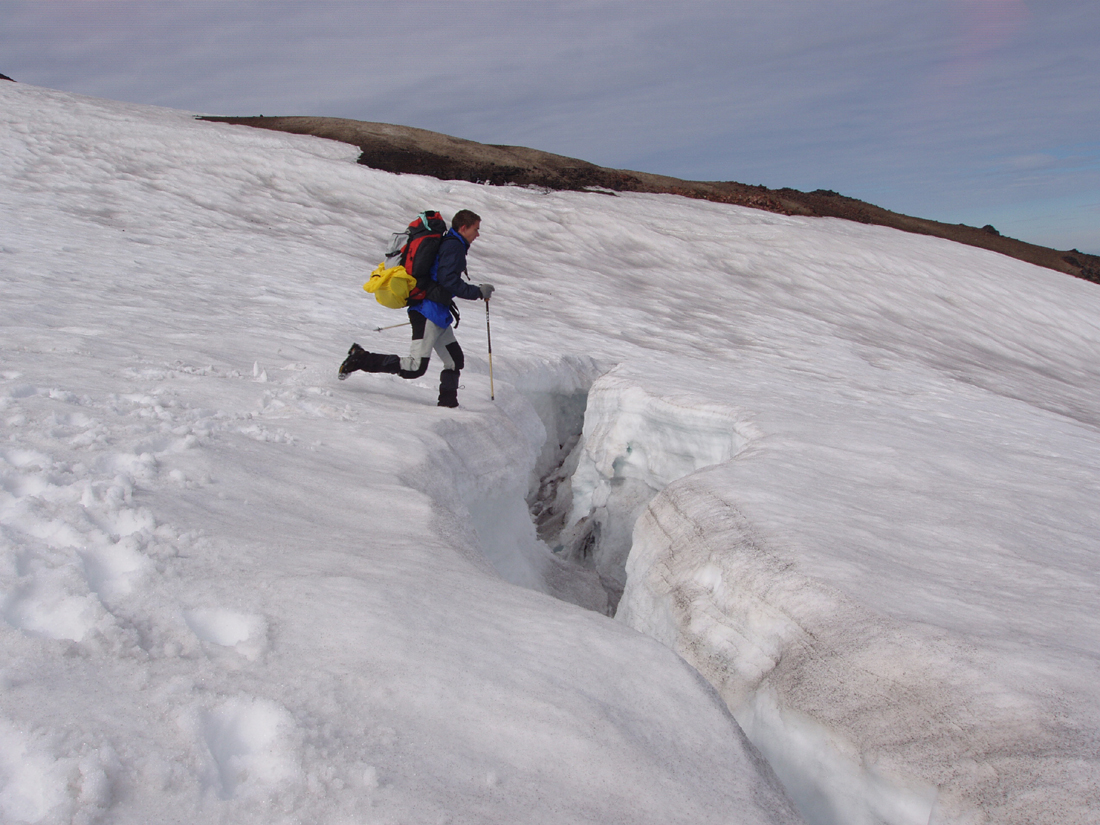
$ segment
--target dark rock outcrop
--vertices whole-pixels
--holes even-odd
[[[989,224],[982,228],[937,222],[896,213],[828,190],[771,189],[734,182],[687,181],[660,175],[600,167],[585,161],[523,147],[483,144],[412,127],[325,117],[210,117],[200,119],[328,138],[357,146],[361,151],[359,163],[388,172],[426,175],[448,180],[462,180],[484,184],[532,186],[556,190],[665,193],[749,207],[789,215],[839,218],[933,236],[993,251],[1100,284],[1100,257],[1075,251],[1071,254],[1005,237]]]

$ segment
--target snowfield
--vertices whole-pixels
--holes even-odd
[[[790,217],[667,196],[559,193],[392,175],[357,166],[354,146],[196,120],[189,114],[0,83],[0,822],[483,823],[1093,823],[1100,815],[1100,292],[1095,285],[976,249],[872,226]],[[472,280],[494,283],[492,402],[483,303],[464,302],[458,336],[467,354],[457,411],[436,408],[437,362],[422,379],[335,373],[349,345],[405,354],[408,329],[372,330],[404,320],[360,289],[392,233],[423,209],[474,209],[484,220],[469,260]]]

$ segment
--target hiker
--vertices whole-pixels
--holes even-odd
[[[443,236],[431,273],[434,283],[426,299],[409,301],[408,310],[412,331],[410,354],[404,358],[389,354],[371,353],[353,343],[344,362],[340,365],[338,376],[342,381],[353,371],[396,374],[407,379],[419,378],[426,372],[433,348],[440,356],[444,367],[441,373],[438,406],[458,407],[459,374],[464,365],[463,353],[452,328],[452,322],[458,311],[453,306],[453,298],[488,301],[495,288],[490,284],[473,285],[464,280],[467,250],[480,233],[480,217],[472,211],[464,209],[455,214],[450,230]]]

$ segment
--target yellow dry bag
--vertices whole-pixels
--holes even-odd
[[[404,308],[407,304],[409,293],[416,285],[416,280],[400,265],[387,268],[383,262],[372,273],[368,282],[364,284],[364,290],[375,295],[377,301],[384,306],[397,309]]]

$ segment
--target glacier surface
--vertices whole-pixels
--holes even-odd
[[[795,218],[665,196],[556,193],[389,175],[356,165],[353,146],[197,121],[189,115],[3,83],[0,97],[0,601],[0,813],[11,822],[233,821],[898,823],[1094,822],[1100,809],[1098,681],[1100,430],[1100,294],[1093,285],[969,247],[865,225]],[[484,229],[469,258],[475,281],[493,281],[494,402],[477,305],[457,332],[468,355],[458,411],[435,408],[434,368],[418,381],[357,374],[338,384],[334,370],[352,339],[375,351],[402,352],[406,331],[370,332],[396,320],[359,288],[396,227],[423,208],[477,210]]]

